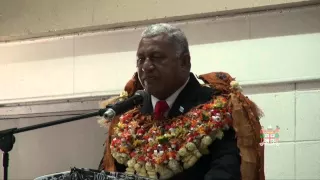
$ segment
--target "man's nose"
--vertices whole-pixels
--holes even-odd
[[[142,69],[142,70],[147,72],[150,71],[154,70],[154,68],[155,68],[153,63],[151,59],[150,58],[146,58],[146,59],[143,64]]]

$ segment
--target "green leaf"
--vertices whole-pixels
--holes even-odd
[[[209,115],[203,112],[202,115],[202,120],[204,121],[208,121],[209,119]]]
[[[169,141],[168,137],[162,136],[158,137],[157,136],[157,141],[161,144],[163,144],[169,142]]]

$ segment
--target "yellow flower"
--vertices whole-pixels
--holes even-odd
[[[134,147],[141,145],[143,142],[143,140],[135,140],[133,144],[133,146],[136,146]]]
[[[231,88],[237,90],[241,90],[241,88],[240,84],[236,81],[232,81],[230,84]]]
[[[119,122],[118,125],[119,128],[122,129],[126,128],[127,126],[127,125],[121,122]]]
[[[129,97],[128,96],[128,92],[127,91],[123,91],[121,92],[119,97],[122,99]]]
[[[227,101],[226,98],[222,97],[217,97],[214,101],[214,107],[217,108],[223,108],[225,105]]]

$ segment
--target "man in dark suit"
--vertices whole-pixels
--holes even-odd
[[[150,95],[150,99],[146,99],[143,104],[140,113],[147,114],[157,113],[159,117],[162,116],[170,118],[178,116],[187,112],[192,108],[196,106],[208,102],[213,96],[221,93],[209,87],[201,86],[195,77],[190,71],[191,67],[190,56],[187,39],[184,34],[180,29],[167,24],[156,24],[150,26],[143,32],[142,37],[137,50],[137,70],[139,79],[142,86]],[[202,157],[199,160],[194,166],[171,178],[173,179],[196,180],[202,179],[207,180],[240,180],[240,155],[235,136],[235,130],[231,129],[224,133],[223,139],[214,141],[210,148],[210,154]],[[117,170],[122,171],[126,170],[121,165],[117,165]]]
[[[191,71],[190,53],[187,39],[184,34],[180,29],[168,24],[156,24],[148,27],[143,33],[137,51],[137,72],[133,78],[127,84],[125,89],[131,96],[137,89],[143,89],[149,94],[138,111],[144,115],[152,115],[153,121],[157,123],[166,122],[166,120],[183,115],[195,107],[208,102],[216,95],[229,94],[232,88],[229,85],[231,81],[225,81],[224,74],[216,73],[213,78],[211,73],[207,78],[202,80],[209,80],[212,82],[205,82],[211,84],[215,81],[219,82],[215,88],[201,85]],[[264,180],[263,161],[263,151],[259,152],[257,151],[260,141],[257,137],[261,126],[257,120],[258,115],[256,106],[253,103],[240,93],[235,92],[231,97],[233,123],[234,129],[230,128],[224,131],[224,135],[222,139],[215,139],[212,144],[208,147],[209,154],[201,156],[196,163],[171,177],[172,180],[252,180]],[[110,147],[116,148],[112,144],[113,135],[118,134],[115,129],[120,119],[114,119],[109,126],[109,131],[106,143],[106,148],[104,157],[101,162],[100,169],[107,171],[128,172],[129,161],[121,164],[117,162],[112,154]],[[244,111],[243,106],[250,108]],[[240,156],[240,150],[245,153]],[[235,135],[240,135],[237,139]]]

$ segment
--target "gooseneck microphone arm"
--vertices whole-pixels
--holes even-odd
[[[72,117],[66,118],[60,120],[49,122],[39,124],[20,128],[12,128],[0,131],[0,148],[3,153],[3,170],[4,168],[3,180],[8,180],[9,155],[9,153],[13,148],[15,142],[15,138],[14,134],[38,129],[53,126],[70,122],[88,118],[98,116],[104,117],[109,120],[118,114],[120,114],[127,111],[135,106],[142,104],[143,99],[145,95],[145,91],[138,91],[135,95],[128,99],[117,104],[108,106],[104,109],[101,109],[96,112],[80,115]]]
[[[116,104],[111,107],[112,108],[107,108],[107,109],[103,116],[104,116],[104,118],[108,120],[112,120],[117,114],[121,114],[131,109],[131,108],[136,106],[142,104],[143,100],[146,96],[146,92],[141,90],[140,90],[135,93],[136,94],[126,100]]]
[[[0,131],[0,148],[2,152],[3,150],[3,174],[4,172],[3,177],[4,180],[8,180],[8,176],[9,158],[9,153],[13,148],[15,142],[15,138],[14,134],[38,129],[52,126],[56,125],[70,122],[96,116],[103,116],[104,112],[107,110],[103,109],[102,109],[97,112],[94,112],[86,114],[68,118],[63,119],[55,121],[29,126],[20,128],[13,128]]]

